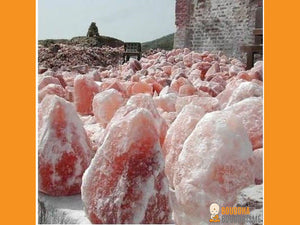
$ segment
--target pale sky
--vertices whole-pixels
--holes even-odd
[[[176,31],[175,20],[175,4],[176,0],[38,0],[38,39],[63,38],[69,39],[75,36],[85,36],[91,22],[96,22],[100,35],[111,36],[126,41],[134,41],[143,42],[152,40],[174,32]]]

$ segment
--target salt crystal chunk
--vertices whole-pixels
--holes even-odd
[[[39,82],[38,86],[38,90],[40,90],[47,86],[49,84],[55,84],[60,85],[60,81],[56,78],[52,76],[43,76]]]
[[[43,100],[39,106],[38,116],[39,120],[38,145],[38,156],[39,190],[47,194],[56,196],[69,195],[80,193],[81,181],[83,173],[88,166],[90,162],[92,155],[90,144],[82,123],[77,114],[73,105],[60,97],[53,95],[48,95]]]
[[[225,108],[226,111],[230,111],[242,119],[243,124],[248,133],[248,135],[251,141],[253,150],[260,148],[263,146],[263,98],[261,97],[251,97],[243,100],[230,106]]]
[[[253,155],[249,160],[252,166],[253,171],[254,169],[255,179],[255,184],[258,185],[263,183],[263,148],[259,148],[261,149],[255,149],[257,150],[253,151]]]
[[[153,98],[155,105],[160,108],[167,112],[174,112],[176,111],[175,107],[177,96],[177,95],[173,93],[169,93],[169,94],[164,95]]]
[[[94,80],[83,75],[79,75],[75,78],[74,83],[74,102],[77,112],[78,112],[83,115],[88,115],[92,114],[92,102],[94,97],[99,91],[99,87]]]
[[[154,119],[155,119],[155,123],[158,133],[160,137],[160,141],[161,145],[163,144],[167,130],[168,130],[168,126],[166,122],[159,114],[157,110],[154,102],[151,96],[147,94],[138,94],[133,96],[127,101],[127,105],[130,106],[134,106],[138,108],[143,108],[148,109],[151,113]]]
[[[66,96],[66,90],[59,84],[55,84],[51,83],[49,84],[40,90],[39,89],[38,96],[38,102],[40,102],[44,99],[46,95],[56,95],[60,97],[65,98]]]
[[[113,124],[110,128],[103,144],[97,152],[88,169],[85,173],[82,186],[82,197],[86,212],[92,223],[105,224],[149,224],[169,223],[171,214],[168,198],[168,187],[167,180],[163,172],[164,164],[159,142],[159,137],[154,124],[154,119],[149,111],[145,109],[136,109],[127,114],[127,115]]]
[[[111,119],[118,108],[122,106],[124,100],[122,96],[119,92],[114,89],[109,89],[107,90],[102,92],[95,95],[92,102],[93,112],[98,123],[99,122],[104,128],[108,124]]]
[[[254,179],[254,173],[248,160],[252,155],[251,145],[247,133],[238,117],[236,117],[234,113],[230,112],[216,111],[205,115],[198,123],[191,134],[184,143],[183,148],[179,156],[174,178],[175,196],[175,205],[177,210],[174,215],[176,224],[187,224],[196,225],[207,222],[210,217],[209,207],[212,202],[216,202],[222,206],[232,206],[239,191],[253,183]]]
[[[204,116],[205,112],[202,108],[191,104],[184,106],[184,107],[171,125],[167,132],[165,140],[163,147],[163,151],[165,158],[165,172],[168,178],[170,187],[173,187],[173,179],[174,169],[178,159],[178,157],[181,152],[184,143],[187,138],[192,132],[199,120]]]
[[[153,87],[150,85],[144,82],[136,82],[136,84],[135,82],[131,88],[131,95],[134,95],[140,93],[146,93],[153,94]]]
[[[212,97],[200,97],[196,95],[192,95],[194,96],[189,96],[179,97],[177,98],[175,107],[177,112],[179,113],[185,105],[192,104],[200,107],[204,109],[206,111],[204,112],[209,112],[214,111],[219,109],[219,104],[217,99]]]
[[[263,96],[263,88],[259,85],[255,83],[251,82],[243,82],[234,90],[230,98],[229,99],[227,106],[229,106],[242,100],[251,97],[258,97]]]

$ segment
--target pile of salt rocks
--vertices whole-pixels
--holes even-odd
[[[100,66],[105,67],[111,65],[117,65],[122,58],[122,55],[124,51],[124,47],[113,48],[108,46],[96,47],[84,47],[76,45],[58,44],[48,46],[46,47],[39,45],[38,50],[38,63],[40,68],[49,68],[56,71],[59,70],[71,70],[75,67],[83,65],[90,67],[96,67]]]
[[[120,223],[137,224],[154,223],[172,223],[173,217],[176,224],[206,224],[210,218],[209,207],[211,203],[216,202],[221,206],[233,206],[240,191],[248,186],[262,184],[263,180],[262,164],[263,156],[263,62],[257,62],[251,70],[245,70],[245,65],[236,59],[230,59],[224,55],[211,54],[207,52],[199,53],[185,49],[177,49],[167,52],[163,51],[139,60],[130,60],[128,63],[104,70],[95,70],[83,75],[73,72],[47,72],[38,75],[38,97],[39,101],[38,128],[39,191],[50,195],[59,196],[81,193],[86,213],[91,222],[109,224]]]

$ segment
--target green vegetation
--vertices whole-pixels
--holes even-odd
[[[167,35],[152,41],[147,42],[143,43],[142,44],[142,51],[144,52],[150,49],[155,49],[159,48],[160,49],[169,50],[173,49],[174,37],[174,33]]]

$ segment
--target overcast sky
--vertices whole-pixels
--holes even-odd
[[[91,22],[96,22],[100,35],[111,36],[126,41],[134,41],[143,42],[152,40],[174,32],[176,31],[175,20],[175,0],[38,0],[38,39],[61,38],[71,38],[75,36],[85,36]]]

